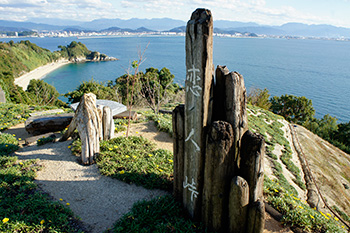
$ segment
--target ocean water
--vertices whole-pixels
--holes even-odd
[[[256,88],[267,88],[272,97],[287,94],[306,97],[312,100],[316,113],[315,117],[320,118],[327,114],[336,117],[339,122],[350,122],[350,42],[321,40],[297,40],[250,38],[226,38],[214,37],[214,65],[225,65],[232,71],[236,71],[243,75],[247,89]],[[108,62],[95,62],[79,64],[69,64],[47,75],[45,81],[55,86],[58,91],[63,94],[73,90],[82,82],[92,79],[102,82],[115,79],[127,72],[131,61],[138,59],[138,53],[146,48],[144,56],[145,60],[139,69],[144,70],[149,67],[161,68],[166,67],[175,75],[175,82],[184,85],[185,75],[185,38],[172,36],[165,37],[153,36],[151,37],[127,37],[93,38],[29,38],[32,42],[42,47],[52,50],[57,50],[57,45],[66,45],[74,40],[83,42],[90,50],[100,52],[118,58],[118,61]]]

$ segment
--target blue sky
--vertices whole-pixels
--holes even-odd
[[[206,8],[211,10],[215,21],[219,19],[226,20],[248,22],[254,22],[267,25],[280,25],[289,22],[298,22],[310,24],[328,24],[350,28],[350,0],[0,0],[0,19],[22,21],[34,18],[56,18],[69,19],[81,21],[89,21],[100,18],[120,18],[124,19],[135,18],[160,18],[167,17],[187,21],[190,17],[191,13],[197,8]]]

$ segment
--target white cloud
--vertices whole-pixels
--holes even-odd
[[[31,0],[27,1],[19,0],[0,0],[0,19],[26,20],[29,18],[37,17],[40,18],[57,18],[77,20],[92,20],[98,18],[117,18],[120,13],[117,9],[115,9],[111,3],[100,0]],[[15,9],[20,9],[20,13],[18,10]]]
[[[214,20],[221,19],[236,21],[255,22],[262,24],[266,24],[279,25],[288,22],[298,22],[319,24],[324,23],[340,25],[349,25],[348,14],[343,13],[342,17],[337,14],[329,15],[306,12],[297,5],[287,5],[282,1],[272,6],[269,0],[122,0],[118,1],[110,0],[0,0],[0,19],[24,20],[35,17],[42,18],[58,18],[88,21],[99,18],[157,18],[166,17],[180,19],[187,21],[190,17],[191,13],[197,8],[206,8],[211,10],[213,14]],[[350,0],[342,0],[343,5],[348,5]],[[297,2],[303,0],[294,0]]]

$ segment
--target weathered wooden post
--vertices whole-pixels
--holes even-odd
[[[203,9],[197,9],[192,15],[187,24],[186,43],[186,89],[185,118],[184,133],[185,137],[184,160],[183,193],[183,202],[192,217],[199,218],[201,210],[201,196],[197,194],[202,193],[203,183],[203,169],[204,161],[203,159],[205,152],[206,129],[210,121],[209,117],[212,113],[209,113],[210,95],[213,79],[212,49],[213,47],[213,19],[210,11]]]
[[[215,86],[213,80],[212,43],[213,21],[210,11],[203,9],[196,9],[187,25],[186,40],[186,97],[185,106],[178,106],[173,113],[174,145],[174,194],[177,199],[182,202],[184,207],[193,218],[197,220],[201,219],[208,229],[220,232],[262,232],[264,227],[263,176],[264,141],[262,137],[248,131],[248,125],[246,107],[246,91],[243,78],[238,72],[231,72],[225,67],[217,66]]]

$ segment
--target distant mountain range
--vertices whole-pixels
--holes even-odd
[[[0,20],[0,32],[40,31],[93,31],[132,32],[146,32],[159,31],[184,32],[186,23],[185,21],[171,19],[169,18],[143,19],[132,18],[127,20],[119,19],[99,19],[88,22],[73,21],[58,19],[44,19],[36,18],[26,22],[23,22]],[[246,33],[273,36],[296,36],[313,37],[336,38],[350,38],[350,28],[346,28],[329,25],[310,25],[299,23],[289,23],[278,26],[259,25],[259,24],[252,22],[242,22],[234,21],[218,20],[214,22],[214,31],[218,33],[226,33],[230,34],[239,33]]]

